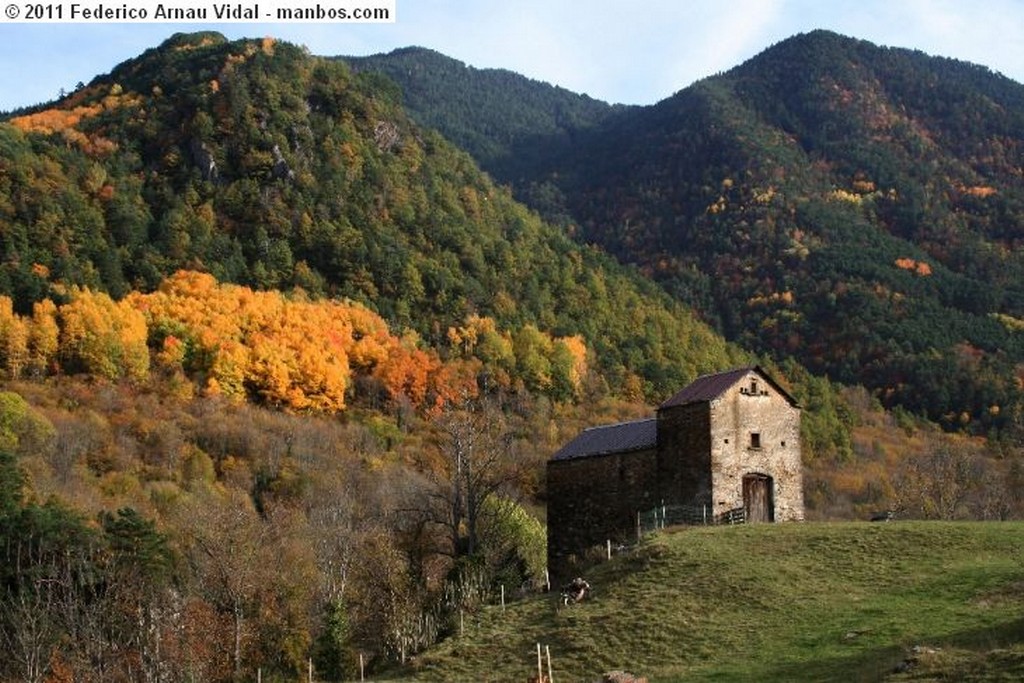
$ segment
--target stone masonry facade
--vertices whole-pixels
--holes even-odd
[[[790,398],[752,372],[748,376],[728,389],[720,398],[711,402],[710,440],[711,446],[711,489],[715,514],[744,505],[742,480],[745,475],[760,474],[770,477],[772,484],[773,510],[772,521],[801,521],[804,515],[800,437],[800,410]]]
[[[553,575],[559,575],[556,569],[559,563],[551,564],[551,556],[567,559],[589,548],[602,545],[609,539],[618,544],[635,537],[636,513],[639,505],[643,510],[651,508],[660,503],[653,494],[656,484],[656,453],[654,449],[626,452],[548,464],[548,487],[558,491],[558,496],[549,497],[547,517],[549,564]],[[552,524],[552,520],[561,520],[570,522]]]

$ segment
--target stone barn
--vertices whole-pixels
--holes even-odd
[[[804,519],[800,438],[800,408],[796,401],[759,367],[753,366],[702,376],[660,405],[654,418],[586,429],[557,452],[547,464],[548,524],[548,563],[557,578],[572,556],[610,540],[616,543],[636,539],[638,514],[660,506],[684,506],[700,512],[710,521],[742,509],[748,522],[794,521]]]

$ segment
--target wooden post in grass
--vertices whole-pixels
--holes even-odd
[[[537,655],[538,677],[538,681],[542,683],[543,681],[543,669],[542,656],[541,645],[538,641],[537,646]]]
[[[607,555],[607,559],[610,561],[612,558],[612,547],[610,539],[606,539]]]
[[[553,683],[553,676],[552,671],[550,650],[549,646],[545,645],[545,649],[547,661],[547,666],[548,676],[547,683]]]
[[[360,651],[359,657],[360,677],[360,682],[364,681],[364,655]]]
[[[503,613],[505,610],[505,588],[504,584],[501,584],[501,606]]]
[[[641,511],[637,510],[637,543],[640,543],[642,540],[642,530],[641,515]]]

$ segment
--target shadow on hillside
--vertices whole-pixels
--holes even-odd
[[[902,646],[892,646],[859,652],[849,656],[802,663],[786,663],[759,675],[758,680],[829,681],[842,681],[846,683],[865,683],[885,680],[894,675],[912,661],[914,647],[946,648],[953,647],[984,652],[1014,644],[1024,643],[1024,618],[986,628],[968,630],[940,638],[920,640],[906,643]]]

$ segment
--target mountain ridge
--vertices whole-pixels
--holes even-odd
[[[840,382],[869,385],[889,406],[900,405],[957,429],[1020,428],[1021,386],[1022,344],[1016,323],[1024,317],[1024,258],[1019,247],[1024,234],[1024,191],[1020,169],[1024,164],[1024,87],[985,67],[899,48],[884,48],[826,31],[816,31],[784,40],[729,71],[702,80],[653,105],[622,111],[578,132],[572,146],[538,143],[535,149],[551,151],[514,171],[481,163],[501,181],[513,184],[518,198],[565,226],[579,241],[598,244],[624,262],[633,264],[732,340],[776,358],[790,356]]]
[[[364,57],[337,57],[359,72],[378,71],[403,84],[403,102],[423,125],[445,131],[445,135],[498,177],[509,178],[542,151],[534,147],[542,141],[544,146],[570,144],[577,134],[630,107],[625,105],[614,105],[503,69],[479,69],[427,48],[409,47],[397,49],[389,53]],[[488,98],[492,89],[501,90],[502,106],[481,106],[481,98]],[[439,78],[450,87],[434,88]],[[443,109],[443,116],[432,113]]]

